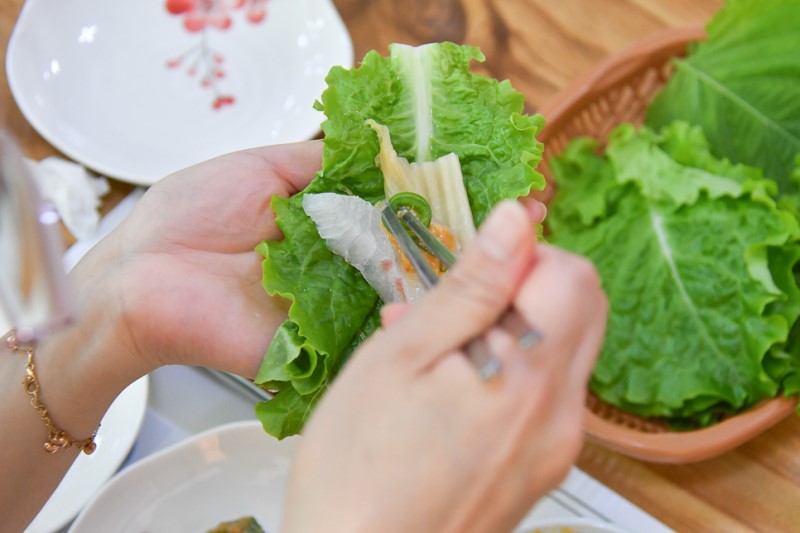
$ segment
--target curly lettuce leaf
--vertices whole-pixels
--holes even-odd
[[[535,137],[545,123],[540,115],[525,115],[523,97],[506,81],[501,82],[470,72],[470,62],[484,59],[478,48],[441,42],[416,48],[393,44],[389,58],[370,51],[356,69],[332,68],[327,78],[328,86],[315,106],[326,114],[322,170],[305,190],[291,199],[274,198],[272,204],[284,240],[262,242],[257,249],[263,256],[263,285],[268,294],[280,296],[291,302],[287,321],[279,328],[265,356],[255,383],[278,392],[274,399],[258,405],[257,414],[266,431],[280,438],[299,432],[313,407],[354,349],[378,327],[381,302],[357,270],[327,249],[315,226],[302,209],[302,196],[307,193],[331,192],[355,195],[374,203],[384,198],[383,177],[375,161],[379,151],[378,137],[366,120],[387,126],[396,152],[411,162],[433,161],[452,152],[458,157],[476,226],[483,220],[494,205],[504,199],[520,197],[544,186],[544,178],[535,170],[542,156],[542,145]]]
[[[800,153],[798,153],[794,162],[794,168],[789,177],[789,191],[781,194],[778,201],[782,208],[792,212],[800,219]]]
[[[592,377],[591,388],[601,399],[642,416],[664,416],[682,425],[708,425],[721,414],[738,411],[763,398],[774,396],[782,383],[795,379],[792,355],[774,359],[768,353],[785,342],[800,311],[800,293],[795,286],[793,268],[798,258],[794,248],[800,232],[795,216],[778,208],[768,193],[775,190],[756,170],[710,158],[704,142],[691,146],[703,136],[699,129],[676,123],[658,135],[644,128],[639,132],[625,124],[612,133],[606,155],[598,154],[595,141],[577,140],[552,164],[559,190],[549,217],[552,243],[589,257],[597,267],[611,302],[607,338]]]
[[[385,58],[373,51],[366,55],[359,68],[350,70],[334,66],[327,79],[328,87],[317,106],[328,118],[321,126],[325,135],[324,168],[313,192],[328,191],[355,194],[374,203],[383,196],[381,174],[374,161],[379,151],[378,137],[365,122],[370,119],[389,128],[393,145],[399,155],[413,162],[432,161],[451,153],[458,155],[476,226],[480,224],[491,208],[502,199],[526,196],[532,188],[543,189],[545,180],[536,170],[544,146],[534,138],[545,124],[541,115],[524,115],[524,97],[506,80],[502,82],[471,72],[469,66],[473,60],[483,61],[484,57],[476,47],[438,43],[419,47],[392,44],[390,57]]]
[[[788,297],[770,305],[770,312],[782,315],[788,323],[794,325],[786,341],[774,347],[765,357],[763,365],[766,371],[775,382],[779,384],[784,395],[789,396],[800,395],[800,323],[798,319],[800,312],[800,245],[777,247],[769,249],[770,267],[773,273],[776,284]],[[800,412],[800,404],[797,411]]]
[[[266,402],[260,402],[255,407],[256,416],[261,422],[266,432],[277,437],[281,438],[299,433],[308,417],[324,392],[324,386],[313,393],[305,395],[300,394],[297,390],[291,387],[283,389],[270,400]]]
[[[296,325],[297,334],[307,341],[309,347],[324,356],[339,353],[348,345],[356,330],[364,321],[374,306],[377,295],[358,272],[341,258],[330,251],[318,234],[315,225],[302,209],[299,195],[289,199],[275,197],[272,202],[272,207],[276,214],[276,221],[286,237],[280,241],[264,242],[257,249],[264,255],[263,268],[263,279],[265,288],[270,295],[284,297],[292,302],[288,314],[288,319]],[[347,309],[348,313],[342,313],[340,309]]]
[[[692,47],[687,57],[676,62],[676,71],[666,86],[649,107],[646,123],[657,130],[676,120],[687,121],[702,127],[716,156],[763,169],[766,176],[777,181],[782,192],[795,190],[789,179],[793,159],[800,151],[800,57],[797,48],[800,37],[800,0],[729,0],[707,26],[708,40]]]
[[[549,207],[551,214],[548,218],[548,225],[554,232],[558,232],[560,226],[565,224],[580,227],[590,226],[597,220],[605,218],[608,213],[609,196],[617,189],[613,168],[608,158],[600,154],[600,143],[595,139],[587,137],[579,137],[570,142],[560,156],[552,159],[549,162],[558,192],[557,200]]]

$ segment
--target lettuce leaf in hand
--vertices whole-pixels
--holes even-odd
[[[542,156],[542,145],[535,137],[545,123],[540,115],[525,115],[523,96],[508,83],[470,72],[470,62],[485,59],[478,48],[447,43],[438,43],[419,47],[392,45],[388,58],[370,51],[356,69],[332,68],[327,78],[328,87],[315,106],[328,117],[323,123],[324,143],[322,170],[303,192],[289,199],[274,198],[271,204],[285,239],[260,243],[258,250],[263,256],[263,285],[268,294],[283,297],[291,302],[287,320],[278,330],[265,357],[255,383],[278,393],[273,400],[259,404],[256,412],[266,431],[280,438],[299,432],[314,406],[355,348],[379,326],[380,299],[356,269],[328,250],[302,206],[303,194],[327,192],[355,195],[374,203],[384,198],[384,179],[375,159],[379,152],[379,139],[368,120],[388,127],[394,149],[410,162],[430,162],[452,153],[458,156],[475,225],[479,225],[494,205],[504,199],[520,197],[544,186],[544,179],[535,169]]]
[[[638,415],[666,417],[678,425],[701,426],[711,424],[722,414],[738,411],[763,398],[774,396],[782,384],[793,384],[800,376],[800,358],[782,349],[800,312],[800,295],[794,277],[800,228],[793,214],[780,209],[771,197],[775,192],[774,183],[763,178],[758,170],[712,158],[700,130],[677,122],[658,135],[645,128],[637,132],[630,124],[613,131],[605,154],[598,153],[596,141],[577,139],[551,163],[559,191],[548,216],[552,243],[589,257],[598,268],[611,304],[606,341],[591,380],[592,391],[605,401]]]
[[[657,130],[677,120],[687,121],[702,127],[716,156],[763,169],[765,175],[778,183],[781,192],[798,190],[789,178],[794,158],[800,151],[800,57],[798,50],[800,39],[800,0],[729,0],[707,26],[708,40],[692,47],[687,57],[675,62],[676,71],[666,86],[649,107],[646,124]]]

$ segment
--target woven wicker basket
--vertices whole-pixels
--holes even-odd
[[[539,199],[549,201],[557,191],[558,184],[552,178],[547,160],[560,153],[573,138],[584,135],[592,136],[604,143],[609,132],[620,123],[629,122],[639,125],[643,122],[646,109],[653,97],[663,86],[673,72],[672,59],[686,54],[689,44],[706,37],[702,27],[692,27],[655,34],[604,61],[585,76],[569,86],[539,111],[548,122],[540,137],[546,148],[540,169],[548,180],[548,186]],[[618,410],[590,394],[587,401],[585,427],[588,439],[613,450],[646,461],[665,463],[686,463],[710,458],[728,451],[761,433],[790,414],[796,403],[795,399],[777,398],[765,401],[744,412],[705,429],[681,432],[671,431],[663,421],[646,419]]]

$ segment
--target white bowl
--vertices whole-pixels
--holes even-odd
[[[114,532],[119,533],[164,533],[178,531],[207,531],[221,522],[252,515],[266,531],[278,531],[282,517],[286,486],[293,454],[300,437],[292,437],[279,441],[264,432],[260,422],[254,420],[227,424],[211,429],[149,456],[131,465],[109,481],[99,493],[89,502],[69,529],[70,533]]]

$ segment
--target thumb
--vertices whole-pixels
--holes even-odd
[[[425,367],[447,352],[459,348],[469,340],[489,328],[512,301],[515,291],[532,264],[535,241],[535,233],[524,208],[516,202],[509,201],[499,204],[481,227],[475,239],[467,246],[454,268],[446,273],[441,282],[402,317],[388,326],[385,333],[391,336],[398,353],[414,354],[420,366]]]

